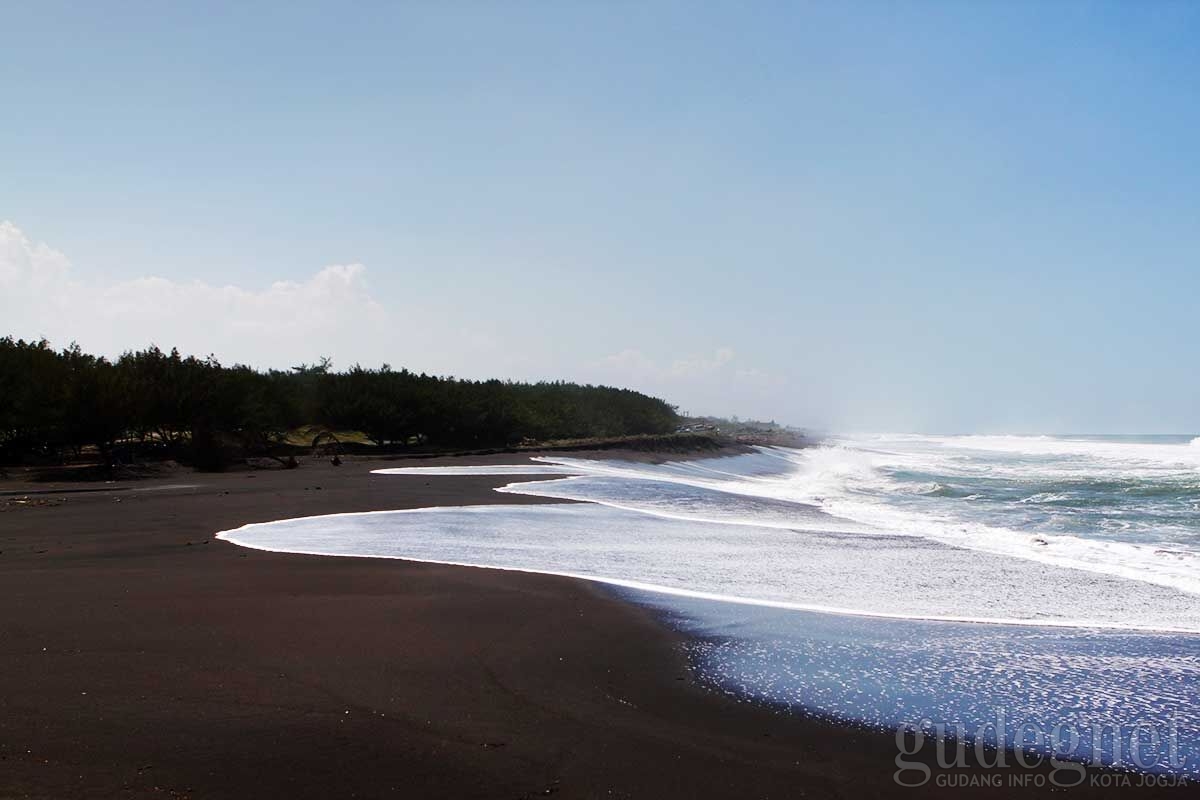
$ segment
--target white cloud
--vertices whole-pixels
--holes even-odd
[[[156,343],[164,347],[178,346],[184,353],[215,354],[223,360],[282,367],[328,354],[354,360],[361,351],[376,352],[390,327],[387,312],[371,297],[362,264],[329,265],[301,282],[280,281],[258,290],[231,285],[216,286],[199,281],[179,282],[154,276],[107,284],[87,281],[77,277],[67,256],[43,243],[34,243],[12,222],[0,222],[0,335],[10,334],[20,338],[47,337],[57,347],[76,340],[87,350],[110,355]]]
[[[731,347],[719,347],[710,354],[689,355],[662,362],[637,349],[626,349],[600,359],[587,379],[635,388],[666,398],[684,398],[697,405],[682,410],[697,413],[745,413],[762,407],[762,393],[783,383],[779,377],[754,367],[739,366],[736,352]]]
[[[711,374],[720,371],[734,360],[735,356],[734,349],[727,347],[721,347],[716,350],[711,357],[694,357],[678,359],[672,363],[669,373],[672,377],[697,377]]]
[[[660,371],[656,363],[642,352],[636,349],[627,349],[600,359],[598,366],[603,372],[622,373],[639,377],[660,376]]]
[[[736,358],[735,351],[727,346],[716,349],[711,355],[693,355],[676,359],[662,365],[639,349],[627,349],[600,359],[598,366],[606,372],[662,380],[674,380],[700,378],[724,371]],[[749,370],[747,374],[758,370]]]
[[[23,284],[36,288],[56,284],[66,276],[70,266],[66,256],[44,244],[33,244],[12,222],[0,221],[0,290],[6,295]]]
[[[643,378],[651,378],[662,381],[676,381],[700,378],[726,372],[737,356],[731,347],[720,347],[710,355],[692,355],[675,359],[662,365],[639,349],[626,349],[603,358],[598,363],[598,367],[605,372]],[[749,374],[758,370],[741,370]]]

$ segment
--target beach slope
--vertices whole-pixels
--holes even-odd
[[[326,558],[257,552],[213,539],[214,533],[251,522],[326,513],[482,503],[539,502],[536,498],[492,492],[504,477],[399,478],[368,474],[381,464],[363,460],[339,467],[310,462],[297,470],[178,475],[175,479],[95,486],[100,491],[30,495],[31,502],[0,501],[0,797],[632,797],[861,797],[911,793],[893,783],[895,746],[891,736],[754,708],[704,690],[692,681],[676,637],[642,609],[618,600],[597,584],[556,577],[380,560]]]

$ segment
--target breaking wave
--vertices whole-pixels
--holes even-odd
[[[1050,437],[879,437],[838,440],[807,449],[765,448],[740,456],[653,464],[549,456],[510,466],[398,468],[378,471],[395,476],[485,474],[521,477],[498,491],[590,503],[586,506],[505,506],[407,511],[248,526],[224,537],[251,546],[336,555],[375,555],[564,574],[665,592],[791,608],[907,618],[1200,632],[1200,551],[1195,504],[1200,495],[1200,449],[1190,440],[1065,439]]]

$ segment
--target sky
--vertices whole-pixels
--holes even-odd
[[[960,432],[1200,432],[1200,369],[1196,369],[1200,230],[1200,4],[1059,2],[723,3],[594,2],[414,3],[0,3],[0,333],[112,354],[152,344],[259,366],[287,367],[329,356],[337,368],[359,363],[470,377],[576,380],[629,386],[664,397],[690,413],[735,414],[830,430]]]

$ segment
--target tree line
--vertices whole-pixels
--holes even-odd
[[[217,467],[231,446],[247,453],[266,452],[284,441],[288,431],[307,424],[361,432],[377,445],[470,448],[514,445],[523,441],[658,434],[672,431],[677,424],[676,409],[662,400],[627,389],[559,382],[476,381],[414,373],[404,369],[354,367],[335,372],[328,361],[284,370],[257,370],[244,365],[224,366],[212,357],[198,358],[154,347],[128,352],[113,360],[83,352],[77,344],[57,351],[46,341],[28,341],[0,338],[0,460],[4,463],[78,455],[93,446],[107,464],[120,449],[136,448],[193,461],[200,467]]]

